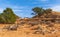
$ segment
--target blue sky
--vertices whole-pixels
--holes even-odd
[[[60,0],[0,0],[0,12],[1,12],[6,8],[8,7],[13,9],[14,13],[19,16],[22,17],[32,17],[31,13],[33,12],[32,9],[32,8],[37,7],[50,8],[54,10],[52,11],[58,11],[59,13],[60,9]]]

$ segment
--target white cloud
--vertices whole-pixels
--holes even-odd
[[[48,3],[49,0],[34,0],[36,1],[32,3],[35,4],[39,4],[40,2],[44,3]]]
[[[0,8],[0,13],[4,12],[3,11],[3,8]]]
[[[12,10],[15,12],[20,12],[24,10],[14,9],[16,10]]]
[[[19,12],[23,11],[22,8],[23,10],[25,6],[21,6],[13,5],[2,5],[4,6],[0,6],[0,13],[2,13],[2,11],[8,7],[9,8],[13,8],[11,9],[15,12]]]
[[[45,2],[49,0],[39,0]]]
[[[17,7],[16,8],[14,7],[9,7],[12,8],[13,11],[15,12],[19,12],[23,11],[23,10]],[[0,8],[0,13],[2,13],[5,8],[6,10],[6,7],[2,8],[4,7]]]
[[[51,8],[53,11],[57,11],[60,12],[60,5],[54,5],[56,6],[52,6]]]

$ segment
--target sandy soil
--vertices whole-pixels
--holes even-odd
[[[50,34],[46,33],[45,35],[39,34],[35,34],[31,33],[34,31],[29,29],[31,28],[27,28],[26,26],[20,26],[17,31],[12,31],[1,29],[0,30],[0,37],[60,37],[60,31],[55,32],[57,33]],[[59,29],[60,27],[60,25],[55,25],[56,29]],[[0,25],[0,28],[4,27],[6,25],[2,24],[4,25]]]

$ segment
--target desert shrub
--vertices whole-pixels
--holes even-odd
[[[33,30],[42,30],[39,26],[36,28],[30,29]]]
[[[56,16],[59,18],[60,18],[60,16]]]
[[[32,25],[30,26],[38,25],[38,22],[29,22],[28,24]]]
[[[36,28],[31,29],[36,31],[33,32],[33,34],[40,34],[44,35],[46,33],[44,33],[42,28],[39,26]]]
[[[10,27],[10,25],[6,26],[4,26],[3,29],[9,29]]]
[[[45,18],[49,18],[49,16],[45,16]]]
[[[53,27],[54,25],[55,24],[50,21],[46,21],[45,24],[49,26],[47,27]]]
[[[42,20],[41,19],[40,24],[44,24],[48,21],[46,20]]]
[[[60,23],[60,20],[55,20],[55,23]]]
[[[46,21],[46,23],[47,25],[51,23],[51,21]]]
[[[22,22],[24,21],[20,22],[20,24],[25,24],[27,22]]]
[[[51,21],[51,22],[55,22],[55,19],[54,19],[52,20]]]
[[[7,30],[17,30],[17,27],[19,26],[14,25],[16,26],[12,26]]]
[[[8,25],[10,26],[6,26],[2,29],[13,30],[17,30],[18,26],[19,25]]]
[[[48,27],[53,27],[55,25],[51,24],[48,24]]]
[[[40,34],[42,32],[40,31],[36,30],[38,31],[34,31],[33,34]]]
[[[46,9],[45,12],[47,14],[51,13],[52,11],[52,9],[48,8],[50,9]]]
[[[32,33],[34,34],[40,34],[45,35],[45,31],[44,33],[43,30],[37,30]]]
[[[50,15],[50,18],[57,18],[57,15]]]

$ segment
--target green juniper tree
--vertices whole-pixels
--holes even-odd
[[[43,13],[44,15],[44,9],[39,7],[36,7],[32,9],[35,13],[36,15],[41,16]]]
[[[11,8],[7,8],[2,12],[4,13],[1,13],[0,17],[1,15],[0,19],[2,19],[2,21],[0,22],[7,23],[14,23],[15,22],[17,17],[14,13]]]
[[[31,13],[35,15],[34,17],[38,16],[39,17],[45,14],[47,15],[52,13],[52,9],[48,8],[50,9],[44,9],[40,7],[36,7],[31,10],[34,11],[34,13]]]

